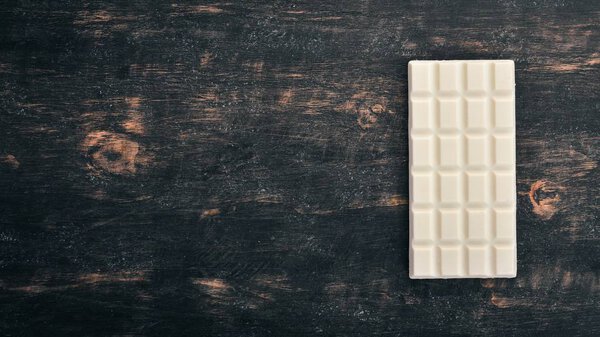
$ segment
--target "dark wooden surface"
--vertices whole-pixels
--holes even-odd
[[[600,2],[537,1],[457,2],[348,1],[180,3],[153,1],[4,1],[0,10],[0,335],[102,336],[107,335],[199,336],[468,335],[600,335],[600,234],[599,219],[600,99]],[[514,58],[517,69],[518,278],[506,280],[413,280],[408,279],[407,62],[412,59],[477,59]]]

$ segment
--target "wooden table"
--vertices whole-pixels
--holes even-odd
[[[413,1],[348,1],[191,3],[137,1],[9,1],[0,10],[0,334],[5,336],[112,335],[198,336],[469,335],[600,335],[600,99],[600,3],[596,1],[503,1],[496,3]],[[515,59],[517,74],[518,278],[501,280],[409,280],[408,271],[407,62],[412,59],[497,59]]]

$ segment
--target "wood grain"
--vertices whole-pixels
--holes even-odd
[[[9,1],[0,8],[0,333],[7,336],[202,335],[244,336],[331,335],[600,335],[600,243],[599,218],[600,100],[600,4],[596,1],[503,1],[474,4],[470,2],[398,1],[207,2],[131,1]],[[517,72],[518,278],[507,280],[408,280],[407,64],[410,59],[497,59],[515,59]]]

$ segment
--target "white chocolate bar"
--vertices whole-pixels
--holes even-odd
[[[409,253],[410,279],[516,277],[516,205],[515,136],[515,99],[514,62],[509,60],[478,60],[474,61],[410,61],[408,68],[409,85],[410,205],[410,248]]]

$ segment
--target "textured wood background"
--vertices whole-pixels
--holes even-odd
[[[505,1],[481,4],[457,1],[346,1],[179,3],[160,1],[29,1],[4,1],[0,13],[0,335],[29,335],[292,336],[453,334],[458,335],[600,335],[600,173],[600,3],[596,1]],[[408,279],[407,62],[412,59],[477,59],[514,58],[517,69],[518,278],[506,280],[447,280],[413,281]]]

